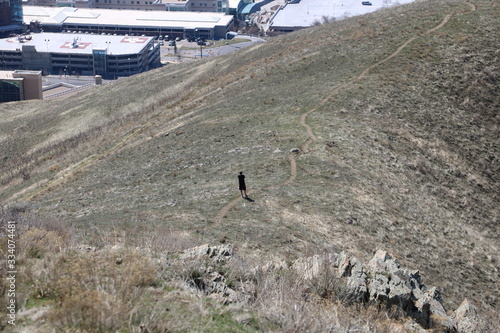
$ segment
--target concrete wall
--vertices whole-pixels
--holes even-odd
[[[45,73],[50,73],[52,69],[51,66],[51,57],[50,53],[44,52],[38,52],[33,45],[22,45],[22,68],[32,70],[41,70],[47,72]]]
[[[25,100],[32,99],[43,99],[42,80],[42,75],[41,71],[25,71],[19,70],[12,73],[13,78],[23,78],[24,98]]]

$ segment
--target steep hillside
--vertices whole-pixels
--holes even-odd
[[[0,198],[2,205],[27,214],[64,222],[72,227],[77,242],[99,247],[116,243],[146,247],[152,236],[175,230],[196,243],[232,242],[247,256],[268,260],[289,260],[328,249],[345,250],[367,261],[378,247],[387,250],[408,267],[419,270],[429,285],[438,285],[449,308],[456,308],[464,296],[473,300],[483,314],[490,315],[499,307],[500,265],[498,211],[498,131],[500,99],[498,92],[500,13],[497,1],[422,1],[289,34],[232,55],[166,67],[94,89],[54,105],[54,101],[11,103],[0,105]],[[236,175],[240,170],[245,173],[252,203],[239,197]]]

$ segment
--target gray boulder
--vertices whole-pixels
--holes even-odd
[[[419,323],[425,328],[438,328],[443,332],[456,332],[454,321],[447,313],[444,308],[442,299],[439,291],[436,287],[432,287],[431,289],[423,293],[422,296],[414,301],[417,311],[410,313],[411,316],[418,320]]]
[[[367,276],[364,268],[360,261],[356,258],[352,256],[347,255],[345,252],[341,252],[338,259],[337,266],[338,267],[337,271],[339,277],[346,277],[347,297],[348,301],[365,302],[367,299],[368,295]]]
[[[476,308],[473,304],[470,303],[468,299],[464,299],[460,306],[454,311],[452,317],[455,322],[458,333],[481,333],[481,327],[479,319]]]
[[[392,256],[385,251],[378,250],[368,264],[368,268],[371,278],[369,282],[369,300],[377,302],[386,302],[388,306],[396,305],[409,312],[413,309],[412,290],[416,289],[420,291],[421,286],[420,279],[418,272],[411,272],[405,269],[401,269],[399,262]]]

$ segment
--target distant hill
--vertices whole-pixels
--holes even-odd
[[[156,232],[168,230],[185,234],[200,243],[232,242],[247,256],[267,260],[290,260],[329,249],[348,251],[367,262],[379,247],[393,254],[406,268],[419,269],[427,284],[439,286],[447,306],[454,309],[467,296],[486,317],[495,318],[500,296],[499,209],[499,58],[500,14],[498,2],[485,0],[461,1],[421,1],[280,36],[234,54],[166,67],[85,91],[63,101],[32,101],[0,104],[0,198],[2,206],[38,219],[60,221],[70,226],[77,242],[99,247],[118,241],[136,246]],[[236,176],[243,170],[252,202],[241,199]]]

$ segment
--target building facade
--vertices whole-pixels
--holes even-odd
[[[228,0],[27,0],[24,4],[31,6],[64,7],[89,8],[96,8],[122,10],[135,10],[158,11],[181,11],[204,12],[211,12],[228,13]]]
[[[22,0],[0,0],[0,36],[8,36],[9,34],[22,32],[23,28],[23,13]]]
[[[33,35],[30,39],[15,37],[0,40],[0,63],[4,69],[40,70],[45,74],[74,75],[101,75],[108,78],[113,78],[133,75],[160,66],[160,46],[150,37],[114,36],[102,35],[57,33],[42,33]]]

